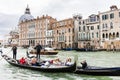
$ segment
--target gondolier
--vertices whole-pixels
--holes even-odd
[[[14,45],[12,48],[13,52],[13,59],[16,59],[17,49],[18,48]]]
[[[40,54],[42,47],[38,42],[36,46],[34,49],[36,49],[37,53],[36,52],[37,61],[41,62],[40,61]]]

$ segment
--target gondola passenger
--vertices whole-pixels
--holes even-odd
[[[20,64],[26,64],[25,58],[23,56],[19,61]]]
[[[54,60],[53,61],[52,63],[56,65],[61,65],[62,63],[60,59],[58,58]]]
[[[73,64],[71,61],[71,58],[68,58],[65,63],[66,66],[69,66]]]
[[[83,69],[87,68],[87,63],[85,59],[82,63],[81,61],[82,66],[82,70]]]
[[[32,66],[38,66],[38,63],[36,58],[32,58],[31,63]]]

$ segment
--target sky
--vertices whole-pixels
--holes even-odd
[[[110,10],[110,8],[108,8],[112,5],[116,5],[120,10],[120,0],[0,0],[0,40],[5,38],[8,35],[11,30],[15,29],[15,27],[18,27],[18,23],[20,16],[24,14],[25,10],[25,8],[26,8],[28,4],[32,15],[35,19],[38,16],[46,15],[46,14],[53,17],[54,19],[55,17],[58,21],[61,20],[68,18],[73,18],[71,17],[75,14],[80,14],[84,17],[82,18],[87,18],[89,15],[94,14],[98,14],[98,11],[103,12]]]

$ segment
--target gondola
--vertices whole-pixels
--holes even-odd
[[[40,55],[57,55],[58,53],[58,51],[57,51],[52,48],[47,48],[47,47],[43,49],[42,49],[40,53]],[[32,54],[36,54],[36,50],[34,48],[30,47],[29,49],[28,47],[28,53]]]
[[[56,66],[58,65],[54,66],[45,67],[39,66],[25,65],[19,64],[17,60],[14,59],[9,57],[10,56],[4,55],[1,56],[10,64],[17,67],[29,69],[38,71],[49,72],[71,72],[75,71],[76,67],[76,62],[74,62],[74,64],[70,66]]]
[[[82,69],[81,67],[77,67],[76,71],[74,72],[77,74],[84,74],[89,75],[102,76],[120,76],[120,67],[113,67],[109,68],[105,67],[100,67],[90,66],[86,67],[88,68]]]

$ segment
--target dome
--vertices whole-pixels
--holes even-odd
[[[35,18],[31,15],[29,14],[25,14],[21,16],[19,20],[19,24],[20,23],[23,21],[24,23],[24,21],[33,19]]]
[[[35,18],[31,15],[30,10],[28,7],[28,5],[25,11],[24,15],[22,15],[19,19],[19,23],[24,22],[24,21],[33,19]]]

